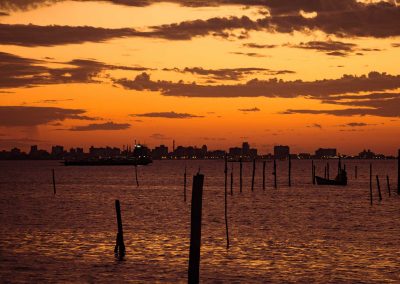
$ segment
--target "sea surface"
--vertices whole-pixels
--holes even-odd
[[[0,161],[0,283],[91,283],[130,282],[145,283],[164,282],[173,283],[186,282],[189,252],[191,187],[193,175],[199,171],[206,176],[204,185],[200,279],[202,283],[289,283],[293,282],[312,283],[400,283],[400,197],[396,194],[397,178],[396,160],[378,161],[345,160],[350,184],[346,187],[323,186],[311,185],[311,161],[292,161],[292,186],[288,188],[287,161],[277,161],[278,187],[273,189],[272,162],[267,162],[266,189],[262,189],[262,162],[256,165],[255,189],[251,191],[251,163],[244,163],[243,193],[239,193],[239,163],[233,163],[234,182],[232,197],[228,183],[228,217],[231,248],[226,249],[224,210],[224,161],[156,161],[151,165],[138,168],[139,187],[136,186],[134,167],[65,167],[56,161]],[[120,199],[127,257],[122,262],[114,257],[114,250],[117,228],[114,201]],[[369,163],[373,163],[373,206],[370,206],[369,185]],[[188,201],[183,201],[183,174],[186,166],[188,174]],[[316,161],[317,175],[323,176],[326,161]],[[330,160],[330,177],[337,174],[337,161]],[[383,201],[379,201],[375,175],[379,175]],[[390,198],[385,176],[389,174],[392,191]],[[52,172],[55,168],[56,195],[53,194]],[[355,164],[358,168],[358,178],[355,180]]]

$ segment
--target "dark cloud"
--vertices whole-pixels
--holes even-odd
[[[80,126],[75,126],[67,130],[74,131],[108,131],[121,130],[125,130],[130,128],[130,124],[122,124],[111,122],[105,122],[107,123],[91,124]]]
[[[253,108],[249,108],[241,109],[237,109],[242,112],[259,112],[260,110],[259,108],[255,107]]]
[[[122,69],[123,70],[141,71],[148,70],[147,68],[139,67],[119,66],[107,64],[93,60],[86,60],[78,59],[67,62],[56,62],[60,64],[65,65],[65,67],[51,68],[45,65],[50,62],[45,61],[20,57],[9,53],[0,52],[0,88],[32,87],[39,85],[55,84],[76,83],[92,83],[99,82],[96,78],[100,73],[106,70]]]
[[[359,122],[352,122],[348,123],[341,126],[352,127],[362,127],[374,125],[376,124],[370,124]]]
[[[212,69],[206,69],[199,67],[193,67],[191,68],[187,67],[183,69],[176,68],[168,69],[162,69],[165,71],[173,71],[183,73],[190,73],[203,76],[207,76],[211,79],[220,80],[237,80],[241,79],[246,76],[256,74],[276,75],[285,74],[291,74],[296,72],[288,70],[272,70],[265,68],[234,68]]]
[[[259,44],[255,43],[247,43],[242,45],[244,47],[252,48],[263,49],[270,49],[278,47],[278,45]]]
[[[72,27],[74,26],[59,26],[55,25],[49,26],[27,25],[13,24],[0,24],[0,44],[27,46],[27,47],[46,46],[51,46],[69,44],[80,44],[86,42],[103,42],[111,39],[139,35],[135,30],[127,28],[117,29],[109,29],[96,27],[84,26]]]
[[[163,134],[157,133],[155,133],[151,135],[150,138],[158,140],[166,140],[171,139],[171,138]]]
[[[204,36],[215,36],[230,39],[244,39],[249,36],[248,31],[261,31],[285,33],[318,31],[322,31],[328,34],[343,37],[373,37],[380,38],[400,36],[400,6],[393,2],[364,3],[353,0],[290,0],[230,1],[225,1],[178,1],[169,1],[189,6],[205,6],[229,4],[259,5],[267,7],[270,11],[270,15],[259,19],[253,20],[246,16],[238,17],[216,17],[204,20],[192,20],[149,27],[149,30],[143,31],[128,28],[114,29],[109,29],[94,27],[48,26],[26,25],[14,25],[0,24],[0,44],[7,44],[27,46],[50,46],[62,44],[76,44],[86,42],[101,42],[115,38],[134,37],[161,38],[171,40],[189,40],[195,37]],[[24,1],[20,4],[16,4],[11,1],[4,2],[0,8],[9,9],[16,7],[26,8],[42,3],[48,3],[54,1]],[[104,2],[137,6],[142,6],[161,1],[142,1],[116,0]],[[315,17],[309,17],[302,12],[315,12]],[[339,55],[338,51],[330,51],[331,55]],[[256,56],[256,53],[248,53],[249,56]]]
[[[44,107],[22,106],[0,106],[0,126],[9,127],[29,127],[48,124],[53,122],[62,121],[67,119],[84,120],[94,120],[96,119],[84,115],[87,111],[80,109],[71,109],[51,107]]]
[[[400,43],[392,43],[392,45],[391,43],[392,47],[400,47]]]
[[[240,55],[242,55],[252,57],[266,57],[268,56],[259,53],[249,52],[231,52],[231,54]]]
[[[308,125],[307,128],[315,128],[322,129],[322,126],[320,124],[314,123],[315,124]]]
[[[378,91],[390,89],[395,89],[400,87],[400,75],[390,75],[385,73],[371,72],[369,74],[360,76],[346,75],[338,79],[327,79],[312,81],[301,81],[303,80],[289,81],[279,80],[275,78],[268,80],[263,80],[253,79],[244,84],[222,85],[200,85],[195,83],[175,82],[161,80],[157,81],[152,81],[148,73],[143,73],[137,76],[132,80],[126,79],[114,79],[114,83],[128,89],[143,91],[158,91],[167,96],[202,97],[273,97],[292,98],[302,96],[314,99],[330,99],[333,95],[337,95],[351,92],[356,93],[364,91]]]
[[[292,109],[288,109],[284,114],[325,114],[339,116],[364,116],[369,115],[369,116],[392,117],[400,117],[400,93],[379,93],[375,94],[355,96],[345,95],[334,98],[336,99],[324,100],[323,103],[336,104],[346,106],[351,108],[327,110]],[[353,123],[352,125],[346,125],[354,127],[358,125]]]
[[[0,11],[0,17],[3,16],[9,16],[9,13]]]
[[[177,113],[173,111],[169,112],[152,112],[150,113],[134,114],[130,116],[141,117],[145,117],[160,118],[179,119],[198,118],[204,117],[205,116],[200,116],[187,113]]]
[[[346,43],[338,41],[333,41],[330,40],[326,41],[317,41],[303,42],[297,45],[292,45],[288,44],[287,46],[296,48],[305,49],[315,50],[317,51],[324,52],[328,55],[335,56],[346,56],[354,51],[357,46],[356,44],[350,43]]]

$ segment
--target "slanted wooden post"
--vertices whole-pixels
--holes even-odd
[[[125,254],[125,247],[123,237],[123,230],[121,214],[120,208],[120,204],[119,200],[115,200],[115,205],[117,220],[118,231],[117,236],[116,243],[114,251],[115,254],[122,258]]]
[[[386,178],[387,184],[387,188],[389,196],[391,196],[391,192],[389,180],[389,176],[387,174]]]
[[[400,195],[400,148],[398,151],[398,176],[397,191],[398,195]]]
[[[225,170],[224,168],[225,174],[224,192],[225,202],[225,211],[224,209],[225,217],[226,233],[227,245],[227,249],[229,249],[229,241],[228,224],[228,216],[227,209],[228,211],[227,204],[227,174],[228,170],[227,163],[227,158],[225,155]]]
[[[355,179],[357,179],[358,175],[358,169],[356,165],[355,167]]]
[[[243,173],[243,168],[242,159],[241,157],[239,161],[240,163],[240,193],[242,193],[243,179],[242,175]]]
[[[263,164],[263,190],[265,190],[265,174],[266,166],[266,162],[264,159]]]
[[[52,174],[53,186],[53,190],[55,196],[56,194],[56,190],[55,175],[55,171],[56,170],[52,169]]]
[[[382,197],[380,185],[379,178],[377,174],[376,176],[377,186],[379,197],[379,201],[382,201]]]
[[[230,179],[231,177],[230,182],[230,192],[232,196],[233,194],[233,173],[234,165],[232,161],[231,172],[231,174]]]
[[[370,189],[370,205],[372,206],[373,203],[372,196],[373,198],[372,193],[372,164],[370,164],[370,177],[369,181]]]
[[[188,283],[199,283],[199,274],[200,258],[201,236],[201,230],[202,208],[202,199],[203,189],[204,175],[198,174],[193,177],[192,197],[191,208],[191,222],[190,245],[189,259],[188,276]]]
[[[186,202],[186,193],[187,177],[187,169],[185,166],[184,177],[184,202]]]
[[[274,179],[274,187],[277,188],[277,172],[276,159],[274,159],[274,173],[273,171]]]
[[[327,168],[325,165],[324,170],[324,177],[326,180],[327,176]]]
[[[289,153],[288,160],[288,186],[291,187],[291,157]]]
[[[138,174],[138,172],[137,167],[139,166],[135,165],[135,175],[137,187],[139,187]]]
[[[256,166],[255,159],[253,159],[253,165],[252,174],[252,178],[251,191],[254,191],[254,187],[255,175],[255,170]]]

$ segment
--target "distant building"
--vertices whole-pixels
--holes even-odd
[[[336,157],[337,155],[337,150],[334,148],[319,148],[319,149],[315,151],[315,154],[316,158],[327,158]]]
[[[363,151],[359,153],[358,157],[361,159],[374,159],[376,157],[375,153],[370,150],[371,149],[366,150],[364,149]]]
[[[29,152],[30,155],[35,154],[38,150],[38,146],[36,145],[32,145],[30,148],[30,154]]]
[[[63,156],[64,152],[64,147],[59,145],[55,146],[52,146],[51,156],[55,157],[60,158]]]
[[[155,147],[152,152],[152,155],[153,159],[163,159],[167,158],[168,154],[168,147],[164,146],[166,145],[161,145],[156,147]]]
[[[275,159],[284,159],[288,158],[289,154],[290,154],[290,150],[289,146],[285,146],[279,145],[278,146],[274,146],[274,155]]]
[[[229,156],[236,158],[240,157],[242,154],[242,148],[238,147],[231,147],[233,148],[229,148]]]
[[[258,150],[254,148],[251,148],[249,151],[249,157],[254,158],[256,158],[258,154]]]
[[[245,156],[249,156],[250,148],[250,146],[248,142],[243,142],[242,145],[242,155]]]

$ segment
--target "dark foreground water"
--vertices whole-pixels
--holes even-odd
[[[400,282],[400,198],[396,193],[396,161],[373,161],[374,174],[380,174],[383,200],[379,202],[374,175],[374,206],[369,206],[369,161],[345,161],[349,174],[349,187],[315,186],[311,185],[311,161],[293,161],[293,187],[287,187],[287,162],[278,162],[278,190],[272,187],[272,163],[267,163],[267,189],[262,191],[261,164],[257,164],[255,191],[251,192],[251,163],[244,165],[244,187],[242,195],[238,189],[238,164],[234,164],[234,196],[228,196],[228,204],[231,248],[226,250],[224,211],[223,161],[155,161],[152,165],[139,168],[140,187],[136,187],[133,167],[65,167],[49,161],[0,162],[0,282],[142,282],[187,282],[187,274],[190,222],[190,189],[187,204],[183,200],[183,172],[186,164],[188,171],[188,183],[191,188],[192,176],[200,168],[205,177],[200,278],[202,282],[318,282],[322,283],[359,282]],[[115,198],[121,201],[122,215],[127,256],[124,261],[116,261],[113,252],[117,230],[114,204]],[[57,195],[53,196],[51,168],[56,169]],[[392,197],[387,196],[386,173],[391,177]],[[316,161],[318,174],[323,175],[324,161]],[[330,160],[331,176],[336,172],[336,163]],[[358,164],[358,179],[354,180],[354,167]]]

